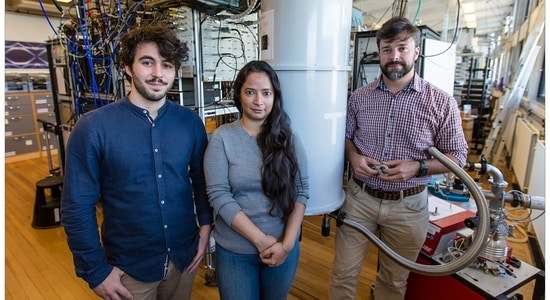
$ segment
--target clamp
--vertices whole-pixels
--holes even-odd
[[[386,169],[390,169],[389,168],[387,165],[383,164],[378,164],[380,165],[375,165],[374,168],[378,173],[378,175],[383,176],[388,176],[387,172],[386,174],[385,171]]]

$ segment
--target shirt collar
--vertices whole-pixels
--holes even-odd
[[[132,103],[126,95],[126,97],[119,101],[122,101],[130,107],[130,109],[131,109],[141,115],[143,115],[144,111],[148,111],[146,109],[139,107]],[[160,107],[157,114],[157,118],[162,115],[164,114],[164,113],[167,109],[167,103],[171,100],[166,99],[165,103]]]
[[[420,79],[417,73],[415,71],[413,79],[408,83],[408,85],[401,91],[406,92],[408,92],[412,90],[419,91],[421,90],[421,84]],[[377,87],[383,91],[389,91],[382,78],[383,75],[380,75],[379,80],[378,78],[378,83]]]

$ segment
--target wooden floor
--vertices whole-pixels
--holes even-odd
[[[35,229],[31,227],[36,182],[48,175],[48,165],[45,157],[6,164],[5,175],[5,299],[98,299],[85,282],[75,276],[71,255],[66,244],[66,237],[61,227],[46,229]],[[334,221],[331,221],[333,229],[330,237],[322,237],[321,232],[321,216],[307,216],[303,225],[302,252],[295,281],[288,299],[327,299],[328,275],[333,256],[334,242]],[[370,299],[370,288],[375,276],[377,249],[373,245],[366,257],[359,283],[358,299]],[[205,285],[205,270],[201,269],[197,274],[192,299],[219,299],[216,287]],[[514,256],[531,264],[532,260],[527,243],[511,243]],[[534,286],[531,282],[520,290],[526,299],[531,299]]]

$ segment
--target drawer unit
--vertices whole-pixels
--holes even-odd
[[[35,123],[33,115],[18,115],[14,116],[5,116],[5,136],[9,136],[25,134],[32,133],[36,131]]]
[[[5,116],[20,115],[28,114],[31,115],[33,114],[32,106],[31,104],[21,105],[16,104],[14,105],[6,105],[5,108]]]
[[[6,107],[14,105],[31,105],[31,96],[29,95],[6,95],[5,98],[5,105]]]
[[[5,138],[5,157],[8,157],[27,153],[36,152],[40,149],[38,149],[37,137],[35,133],[20,136],[8,137]]]
[[[38,121],[39,120],[45,121],[52,124],[57,124],[56,122],[55,113],[51,112],[52,113],[43,113],[37,114],[37,121],[36,121],[40,134],[39,132],[40,139],[40,143],[42,151],[46,151],[47,149],[47,145],[46,136],[44,132],[44,126],[42,122]],[[52,149],[57,149],[58,142],[57,139],[58,137],[52,132],[48,132],[49,136],[49,148]]]
[[[54,113],[54,104],[52,103],[44,103],[42,104],[35,104],[37,114],[50,113]]]
[[[54,106],[53,99],[51,94],[46,94],[42,95],[34,95],[34,99],[36,111],[37,114],[45,113],[54,112]]]
[[[39,131],[43,131],[43,123],[37,120],[42,120],[52,124],[57,124],[56,121],[55,113],[53,112],[49,112],[47,113],[41,113],[37,114],[37,119],[36,121],[38,128]]]
[[[58,138],[54,133],[50,132],[42,132],[39,134],[40,138],[40,147],[42,151],[47,151],[48,149],[48,145],[50,150],[57,149],[58,149]],[[47,136],[48,134],[49,140],[46,140]]]
[[[58,148],[57,136],[53,132],[49,132],[49,143],[45,142],[47,133],[44,133],[44,127],[43,123],[36,120],[39,119],[51,124],[56,124],[55,106],[52,92],[44,91],[45,92],[16,93],[4,95],[5,115],[5,152],[6,162],[11,162],[43,156],[46,150],[52,150]]]

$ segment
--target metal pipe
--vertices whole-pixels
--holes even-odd
[[[504,179],[501,171],[493,165],[482,162],[480,163],[467,163],[466,168],[470,170],[482,170],[482,172],[487,173],[492,177],[488,180],[491,186],[491,192],[494,197],[486,197],[490,200],[489,203],[489,207],[492,211],[501,213],[504,209],[505,194],[504,189],[509,185]]]
[[[476,203],[478,211],[479,223],[478,230],[470,247],[463,255],[447,264],[437,265],[428,265],[416,263],[402,257],[384,243],[372,232],[364,226],[352,220],[347,219],[339,220],[345,224],[359,230],[380,249],[379,250],[393,259],[401,266],[414,272],[419,274],[431,276],[441,276],[453,274],[471,264],[479,255],[486,243],[490,228],[490,220],[489,209],[484,195],[482,191],[468,173],[449,158],[441,153],[435,147],[431,147],[428,152],[464,182],[470,191]],[[337,216],[329,215],[332,217],[337,218]]]

